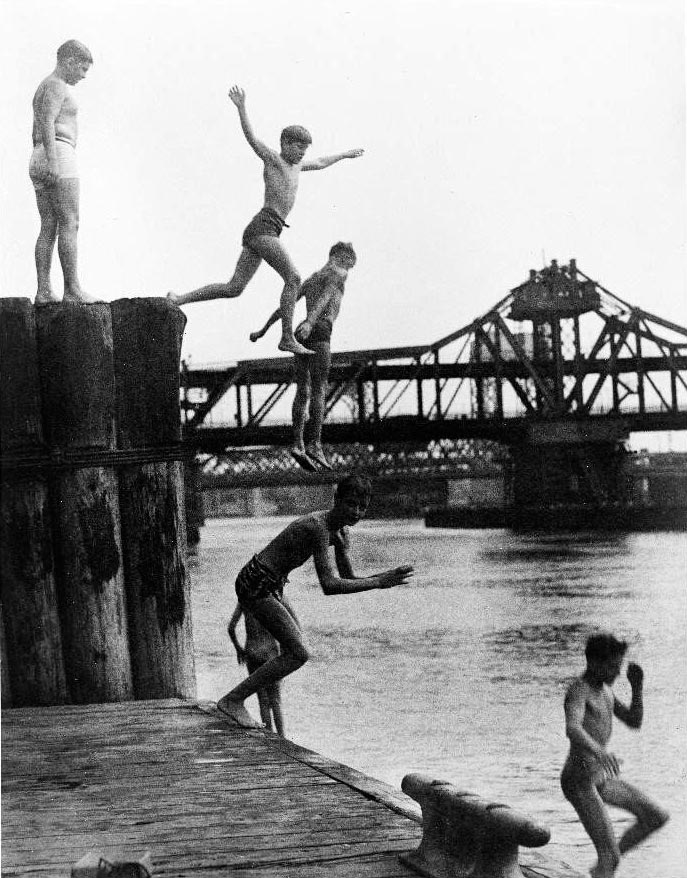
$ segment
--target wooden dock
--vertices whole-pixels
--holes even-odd
[[[404,878],[416,874],[399,862],[398,855],[417,847],[421,837],[417,804],[388,785],[266,732],[239,729],[210,703],[170,700],[7,710],[2,713],[2,876],[69,876],[71,864],[93,849],[109,860],[133,859],[150,850],[155,875],[251,878]],[[578,874],[534,851],[523,851],[525,878],[575,878]]]

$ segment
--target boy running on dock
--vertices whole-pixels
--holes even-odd
[[[305,342],[314,353],[312,356],[296,355],[295,360],[296,391],[292,408],[293,437],[292,456],[305,470],[316,471],[319,465],[331,471],[332,467],[322,448],[321,437],[326,407],[326,395],[331,359],[331,338],[333,325],[338,316],[349,270],[356,264],[356,255],[351,243],[337,242],[330,248],[328,262],[303,283],[298,298],[306,297],[307,318],[300,323],[295,332],[298,341]],[[268,330],[281,317],[281,311],[277,308],[259,331],[250,334],[250,339],[254,342],[263,337]],[[307,418],[308,441],[306,446],[305,436]]]
[[[631,662],[627,668],[627,677],[633,691],[629,707],[618,700],[611,688],[620,672],[628,645],[609,634],[597,634],[588,639],[585,651],[587,666],[585,672],[569,686],[565,699],[566,734],[570,741],[570,751],[561,775],[561,789],[578,814],[597,851],[598,861],[591,871],[592,878],[610,878],[614,875],[622,856],[667,822],[669,814],[639,790],[620,778],[620,760],[605,748],[611,736],[613,714],[631,728],[640,729],[643,718],[643,671],[639,665]],[[605,805],[612,805],[630,812],[638,818],[617,842],[612,823]]]
[[[29,167],[29,175],[33,186],[40,219],[40,229],[35,248],[35,260],[37,279],[36,306],[59,301],[52,290],[51,277],[52,258],[56,241],[64,280],[64,301],[91,303],[100,300],[86,294],[81,288],[78,277],[77,258],[77,237],[79,221],[80,182],[76,151],[78,128],[77,118],[78,110],[71,88],[85,78],[93,62],[92,55],[86,46],[76,40],[70,40],[58,47],[56,68],[42,80],[33,97],[33,122],[32,137],[33,147]]]
[[[354,526],[365,514],[371,495],[370,480],[357,475],[349,475],[337,484],[333,506],[330,510],[313,512],[292,522],[244,566],[236,580],[236,592],[240,606],[255,617],[280,644],[280,653],[257,669],[218,702],[218,708],[244,727],[259,727],[242,704],[246,698],[272,685],[301,667],[310,657],[299,622],[283,601],[283,590],[289,574],[312,556],[322,590],[327,595],[348,594],[377,589],[386,589],[406,583],[414,571],[411,566],[400,566],[368,577],[355,577],[349,555],[349,527]],[[334,572],[329,555],[329,546],[333,547],[338,576]]]
[[[242,129],[247,141],[264,165],[265,194],[263,207],[244,230],[242,241],[243,247],[232,278],[228,283],[213,283],[184,294],[169,293],[168,298],[177,305],[226,297],[231,298],[240,296],[264,259],[283,279],[284,285],[280,301],[280,313],[282,324],[282,335],[278,346],[280,350],[296,354],[308,355],[313,353],[296,339],[293,332],[293,312],[300,285],[300,277],[288,253],[279,240],[288,215],[294,205],[301,171],[321,170],[347,158],[355,158],[363,155],[363,150],[356,149],[304,162],[305,154],[312,141],[310,133],[300,125],[286,127],[281,133],[279,153],[265,145],[254,133],[246,111],[245,92],[236,85],[229,90],[230,98],[237,108]]]
[[[272,635],[264,628],[250,612],[245,611],[238,603],[227,625],[227,632],[234,646],[239,665],[245,664],[250,674],[279,654],[279,645]],[[284,737],[284,725],[281,704],[280,680],[258,691],[257,695],[261,719],[265,727],[272,732],[275,728],[280,736]],[[236,635],[236,628],[243,615],[245,630],[245,643],[241,646]],[[283,596],[281,601],[295,618],[295,613]]]

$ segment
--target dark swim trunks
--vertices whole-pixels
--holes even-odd
[[[288,580],[286,576],[278,576],[259,560],[256,555],[242,568],[237,577],[235,585],[236,595],[241,606],[250,608],[255,602],[271,597],[281,600],[284,586]]]
[[[328,342],[331,340],[333,324],[330,319],[321,319],[316,322],[309,336],[305,340],[305,344],[320,342]]]
[[[262,208],[250,222],[244,231],[242,238],[242,246],[250,248],[252,242],[256,237],[265,236],[279,237],[284,227],[288,227],[288,225],[275,211],[270,208]]]

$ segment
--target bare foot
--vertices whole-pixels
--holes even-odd
[[[334,469],[325,454],[321,444],[317,443],[310,443],[307,448],[307,453],[310,458],[326,469],[331,470]]]
[[[80,291],[78,294],[65,292],[63,302],[67,302],[85,304],[90,304],[101,303],[105,300],[90,295]]]
[[[37,292],[34,302],[36,306],[58,303],[61,301],[52,290],[50,290]]]
[[[263,724],[256,721],[252,718],[241,701],[234,701],[225,696],[217,703],[217,708],[235,721],[240,726],[246,728],[264,728]]]
[[[290,452],[292,456],[303,469],[310,472],[316,472],[318,468],[306,452],[304,448],[294,446]]]
[[[597,863],[590,871],[591,878],[612,878],[615,874],[615,870],[608,872],[606,871]]]
[[[279,350],[295,354],[308,355],[313,355],[314,351],[300,344],[294,337],[290,338],[283,338],[283,336],[278,345]]]

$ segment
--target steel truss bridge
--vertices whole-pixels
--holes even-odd
[[[572,261],[567,265],[552,264],[529,274],[529,278],[474,321],[431,344],[333,353],[327,397],[327,418],[322,435],[338,469],[363,463],[366,469],[399,473],[456,472],[493,465],[524,446],[575,446],[579,466],[597,498],[609,492],[591,472],[609,461],[590,459],[590,448],[618,444],[632,432],[687,429],[687,329],[629,304],[586,275]],[[284,448],[291,443],[292,357],[280,357],[209,366],[183,366],[181,380],[185,443],[201,455],[207,469],[232,473],[243,485],[304,479]]]

